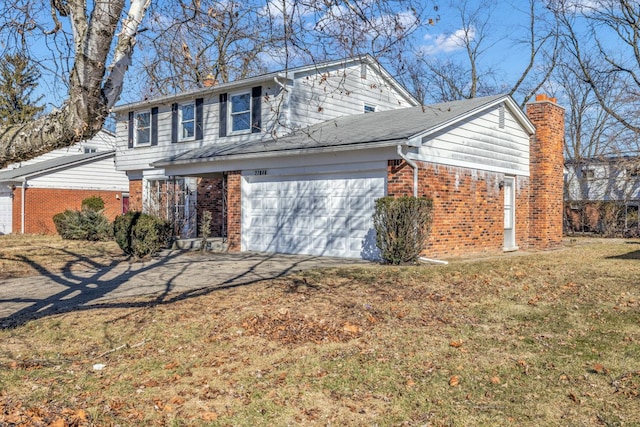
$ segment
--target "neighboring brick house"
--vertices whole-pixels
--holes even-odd
[[[227,238],[230,250],[280,252],[363,258],[377,258],[371,218],[375,199],[387,195],[424,195],[434,199],[434,223],[425,256],[438,257],[529,248],[554,248],[562,242],[562,155],[564,110],[551,98],[540,96],[522,112],[510,96],[502,95],[420,107],[371,57],[346,61],[323,64],[160,99],[117,107],[118,168],[128,172],[131,194],[143,208],[147,204],[164,207],[170,199],[178,202],[178,208],[166,211],[183,212],[187,203],[175,188],[192,179],[194,186],[181,193],[190,195],[191,212],[211,209],[218,218],[214,232]],[[177,133],[193,136],[181,146]],[[162,180],[159,185],[151,185],[156,178]]]
[[[21,233],[56,234],[56,229],[52,219],[54,215],[68,209],[80,209],[82,200],[92,196],[100,196],[105,202],[105,214],[112,220],[122,212],[128,201],[128,180],[125,174],[114,169],[114,135],[103,130],[91,140],[81,142],[70,147],[56,150],[28,161],[12,165],[0,171],[0,234]]]
[[[579,232],[600,233],[611,236],[638,236],[640,232],[640,156],[601,156],[565,162],[565,229],[566,233]]]

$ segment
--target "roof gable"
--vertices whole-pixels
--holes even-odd
[[[65,168],[69,168],[99,160],[109,157],[113,157],[116,151],[104,151],[102,152],[88,153],[68,156],[64,156],[26,165],[18,168],[0,171],[0,182],[19,182],[27,178],[52,172]]]

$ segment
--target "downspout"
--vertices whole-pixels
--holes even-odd
[[[27,181],[26,178],[23,178],[21,189],[21,234],[25,234],[25,216],[26,218],[25,209],[26,204],[25,202],[25,198]]]
[[[402,147],[399,143],[397,146],[397,154],[410,165],[413,169],[413,196],[418,198],[418,165],[412,160],[407,157],[405,153],[402,152]],[[449,263],[446,261],[429,258],[423,257],[419,257],[418,260],[425,263],[432,263],[437,264],[446,265]]]
[[[397,146],[397,154],[413,168],[413,196],[418,198],[418,165],[414,161],[410,159],[402,152],[402,147],[399,143]]]

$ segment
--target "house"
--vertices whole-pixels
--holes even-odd
[[[117,169],[128,172],[132,208],[164,213],[179,223],[177,229],[195,236],[201,211],[211,210],[215,219],[212,233],[227,238],[230,250],[279,252],[376,259],[375,235],[371,219],[376,199],[386,195],[424,195],[434,199],[434,223],[425,256],[437,257],[528,248],[551,248],[560,244],[562,236],[562,154],[564,110],[551,98],[540,96],[523,113],[510,96],[502,95],[421,107],[371,56],[288,70],[182,94],[117,107]]]
[[[125,173],[115,171],[115,135],[106,131],[100,131],[92,140],[83,141],[72,146],[52,151],[31,160],[10,165],[0,171],[0,234],[23,233],[56,234],[52,216],[67,209],[80,209],[82,200],[92,196],[100,196],[105,202],[105,213],[111,220],[127,208],[128,198],[128,180]]]
[[[594,232],[609,235],[638,235],[640,231],[639,215],[640,199],[640,157],[632,155],[612,155],[586,158],[578,160],[572,159],[565,162],[565,228],[567,232]]]

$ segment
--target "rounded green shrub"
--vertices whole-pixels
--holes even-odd
[[[99,196],[92,196],[82,200],[81,205],[81,210],[91,210],[96,212],[104,210],[105,206],[104,200]]]
[[[171,226],[169,222],[157,217],[143,213],[134,211],[130,211],[123,215],[118,217],[114,222],[114,236],[116,241],[122,250],[127,254],[139,258],[154,254],[165,248],[170,244],[171,238]]]
[[[88,209],[83,211],[71,210],[65,210],[64,212],[54,215],[53,219],[57,232],[63,239],[76,240],[103,241],[112,239],[112,227],[108,219],[103,215],[102,210],[96,211]]]

